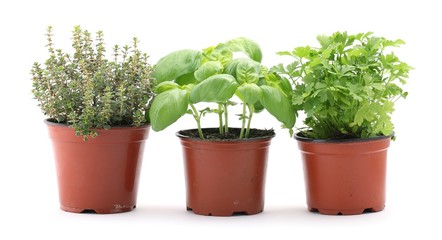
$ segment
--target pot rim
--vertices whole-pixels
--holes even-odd
[[[298,131],[294,136],[294,137],[297,141],[306,142],[325,143],[342,143],[359,142],[363,142],[380,140],[389,138],[393,139],[395,135],[395,132],[387,136],[379,136],[367,138],[357,138],[337,139],[318,139],[301,136],[300,135],[305,131]]]
[[[109,129],[99,128],[94,128],[97,130],[107,130],[115,129],[134,128],[142,128],[149,127],[150,125],[150,123],[145,123],[143,124],[138,126],[130,125],[110,125],[110,127]],[[54,119],[50,118],[46,118],[45,120],[44,118],[44,123],[48,125],[56,126],[61,127],[72,127],[72,125],[70,124],[64,123],[60,123],[58,122]]]
[[[276,135],[275,131],[272,135],[259,137],[251,138],[245,138],[241,139],[237,138],[233,139],[203,139],[191,137],[180,133],[180,132],[185,131],[197,130],[196,128],[192,128],[190,129],[184,129],[180,130],[175,133],[176,136],[182,139],[186,139],[195,141],[210,142],[250,142],[260,140],[265,140],[272,139]],[[207,129],[219,129],[217,128],[202,128],[202,130]],[[232,127],[228,127],[231,129],[239,129],[241,128]],[[252,129],[259,130],[266,130],[264,129],[260,129],[254,128]]]

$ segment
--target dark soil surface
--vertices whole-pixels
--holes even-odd
[[[206,129],[202,129],[204,137],[207,140],[232,140],[239,139],[240,133],[241,128],[229,128],[229,132],[225,134],[220,134],[218,128],[204,128]],[[266,129],[250,129],[250,134],[248,139],[261,138],[274,137],[275,133],[273,129],[268,130]],[[190,129],[188,130],[182,130],[178,132],[181,136],[182,135],[186,136],[190,138],[195,138],[199,139],[199,134],[197,129]]]

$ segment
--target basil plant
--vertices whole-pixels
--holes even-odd
[[[227,134],[229,130],[229,107],[237,104],[233,100],[239,100],[242,105],[242,112],[238,114],[241,124],[240,139],[249,137],[251,120],[254,114],[260,112],[265,109],[279,121],[292,133],[292,129],[295,123],[296,113],[291,103],[291,94],[292,90],[290,82],[276,74],[268,72],[266,67],[261,65],[262,53],[258,44],[250,39],[241,37],[200,50],[183,49],[172,52],[162,58],[157,62],[152,75],[155,81],[155,95],[149,114],[151,124],[153,131],[161,131],[175,122],[185,114],[191,114],[196,121],[200,138],[205,139],[201,125],[202,118],[207,113],[213,113],[218,114],[220,134]],[[198,103],[213,103],[213,107],[200,109]]]

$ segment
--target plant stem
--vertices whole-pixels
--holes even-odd
[[[240,137],[238,138],[243,139],[245,127],[246,117],[246,105],[247,104],[243,103],[243,107],[242,120],[242,125],[240,133]]]
[[[204,139],[203,133],[201,127],[200,118],[201,120],[200,115],[199,115],[197,110],[193,104],[190,104],[190,105],[192,109],[193,114],[192,114],[197,123],[198,130],[199,136],[202,139]]]
[[[249,109],[249,113],[247,127],[245,135],[245,138],[249,138],[250,132],[251,121],[252,119],[253,113],[254,111],[253,106],[247,105]]]
[[[224,134],[223,117],[223,108],[221,103],[218,104],[218,108],[219,124],[219,132],[220,134]]]
[[[224,123],[225,121],[224,128],[225,129],[224,132],[225,134],[229,132],[228,119],[228,103],[223,103],[224,111]]]

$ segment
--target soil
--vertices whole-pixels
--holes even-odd
[[[225,134],[220,134],[218,128],[204,128],[206,129],[202,129],[205,140],[234,140],[239,139],[240,133],[241,128],[229,128],[229,132]],[[273,129],[266,130],[268,129],[250,129],[250,134],[248,139],[265,138],[272,137],[276,134],[275,133]],[[199,139],[199,134],[197,129],[191,129],[187,130],[183,130],[179,131],[179,134],[186,136],[190,138],[194,138]]]
[[[364,138],[350,134],[344,134],[336,133],[333,137],[325,139],[318,139],[314,138],[306,132],[298,132],[295,136],[296,139],[303,141],[327,142],[331,142],[335,141],[337,142],[356,141],[365,141],[371,139],[373,140],[388,137],[394,139],[394,132],[392,135],[388,136],[381,135],[377,136]]]

